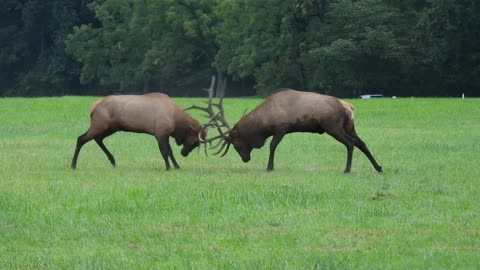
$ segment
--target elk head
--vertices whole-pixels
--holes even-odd
[[[204,139],[206,135],[206,134],[202,126],[198,123],[189,123],[188,128],[187,135],[183,138],[181,139],[184,141],[177,140],[177,145],[183,145],[181,152],[182,156],[186,157],[192,150],[199,146]]]

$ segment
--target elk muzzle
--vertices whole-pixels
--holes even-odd
[[[247,147],[239,147],[235,145],[234,146],[234,147],[237,152],[240,156],[242,160],[242,161],[246,163],[250,161],[251,157],[251,153],[252,149],[247,149]]]

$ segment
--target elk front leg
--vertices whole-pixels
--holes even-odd
[[[274,167],[274,156],[276,148],[284,136],[283,132],[282,134],[277,134],[273,136],[270,146],[270,152],[269,159],[267,167],[267,171],[273,171]]]
[[[168,141],[168,150],[169,156],[173,164],[175,169],[179,169],[180,168],[178,164],[173,155],[173,152],[171,147]]]
[[[169,157],[169,148],[168,137],[157,137],[158,146],[165,163],[166,169],[167,171],[170,170]]]

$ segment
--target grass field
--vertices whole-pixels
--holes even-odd
[[[86,131],[89,123],[88,108],[94,97],[64,97],[60,98],[16,98],[0,99],[0,269],[480,269],[480,99],[398,99],[348,100],[356,106],[356,129],[384,170],[383,174],[376,173],[366,157],[357,149],[354,153],[352,172],[344,175],[346,148],[329,136],[304,133],[287,135],[277,149],[274,172],[267,173],[268,145],[252,152],[252,161],[244,164],[233,148],[224,158],[205,156],[202,151],[193,151],[188,158],[181,157],[178,146],[174,146],[174,154],[182,169],[166,171],[154,137],[139,134],[118,133],[104,141],[117,160],[117,167],[113,169],[105,156],[95,143],[86,144],[80,154],[77,171],[69,168],[77,136]],[[261,99],[226,99],[225,105],[230,123],[237,121],[245,109],[252,110]],[[183,107],[199,103],[200,99],[177,98],[177,102]]]

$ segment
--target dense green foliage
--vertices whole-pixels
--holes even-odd
[[[350,100],[356,107],[356,129],[385,170],[383,174],[376,173],[365,156],[355,149],[351,174],[343,174],[346,157],[346,148],[327,135],[302,133],[287,135],[277,149],[276,171],[265,172],[269,146],[252,152],[252,160],[245,164],[232,149],[223,159],[194,151],[185,159],[179,153],[179,146],[173,149],[182,169],[166,171],[155,140],[152,136],[121,132],[104,141],[118,161],[114,170],[95,142],[84,145],[76,171],[69,168],[77,136],[85,131],[89,123],[88,108],[93,97],[32,98],[0,98],[0,269],[479,269],[480,235],[478,154],[480,150],[480,99],[400,99]],[[233,123],[241,116],[245,108],[252,109],[261,99],[225,99],[226,117]],[[183,108],[202,101],[197,99],[176,98]]]
[[[441,96],[480,95],[480,15],[480,4],[476,1],[426,0],[393,1],[389,0],[108,0],[4,0],[0,5],[0,95],[30,95],[105,94],[115,92],[135,92],[162,91],[174,96],[200,95],[198,84],[207,84],[211,74],[227,75],[230,80],[229,95],[266,95],[280,87],[288,87],[350,97],[365,93],[380,93],[399,96]]]

